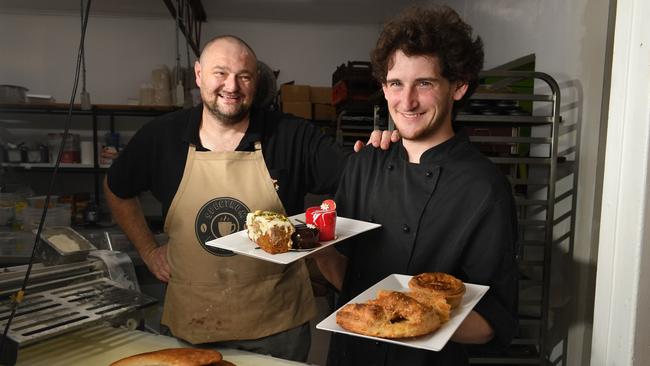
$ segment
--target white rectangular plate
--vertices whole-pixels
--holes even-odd
[[[343,217],[337,217],[336,228],[336,239],[329,241],[321,242],[319,246],[310,251],[293,251],[277,254],[270,254],[258,248],[256,244],[249,239],[246,230],[241,231],[206,242],[207,245],[232,251],[239,254],[280,264],[287,264],[291,263],[326,247],[367,231],[380,227],[381,225],[373,223],[351,219]],[[303,213],[288,217],[295,224],[300,220],[304,221],[305,214]]]
[[[456,330],[465,318],[487,291],[489,286],[465,283],[466,288],[466,292],[460,305],[452,311],[450,320],[442,325],[439,329],[430,334],[418,337],[397,339],[387,339],[363,335],[348,331],[340,327],[336,322],[336,312],[333,313],[319,323],[315,328],[339,333],[410,347],[424,349],[434,351],[440,351],[446,344]],[[361,303],[376,298],[378,290],[409,291],[408,282],[413,276],[397,274],[392,274],[368,289],[347,303]]]

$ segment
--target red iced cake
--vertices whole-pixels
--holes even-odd
[[[319,229],[319,241],[323,242],[324,241],[334,240],[336,236],[336,220],[337,216],[336,209],[336,203],[332,200],[326,200],[319,206],[309,207],[306,211],[306,223],[314,225]]]

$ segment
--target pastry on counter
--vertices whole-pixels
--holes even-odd
[[[156,351],[138,354],[113,362],[109,366],[150,366],[154,365],[159,366],[221,366],[222,356],[220,352],[214,350],[187,348],[169,348]]]

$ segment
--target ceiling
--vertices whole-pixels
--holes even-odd
[[[206,12],[208,22],[223,20],[241,20],[318,23],[380,24],[384,19],[415,0],[202,0],[203,6]],[[162,0],[93,0],[91,4],[91,15],[129,16],[150,17],[170,17],[169,12]],[[0,12],[11,12],[35,14],[52,13],[67,13],[79,14],[81,0],[0,0]]]

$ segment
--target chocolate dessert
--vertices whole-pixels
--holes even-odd
[[[317,247],[319,244],[318,239],[319,235],[319,231],[317,227],[313,225],[307,224],[296,224],[295,227],[295,231],[291,237],[293,244],[291,249],[309,249]]]

